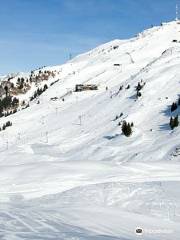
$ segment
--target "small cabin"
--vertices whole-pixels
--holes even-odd
[[[98,90],[98,86],[93,84],[83,85],[85,84],[77,84],[75,87],[75,92],[78,92],[92,90]]]
[[[119,48],[119,46],[117,45],[115,46],[113,46],[114,51],[115,50]]]
[[[121,67],[121,64],[114,64],[115,67]]]
[[[49,100],[53,101],[57,101],[58,99],[58,97],[53,97]]]

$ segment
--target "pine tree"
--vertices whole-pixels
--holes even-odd
[[[175,118],[171,117],[170,122],[170,126],[172,130],[180,125],[179,124],[178,114]]]
[[[43,90],[44,91],[46,91],[48,88],[47,84],[45,84]]]
[[[141,92],[139,91],[137,91],[137,98],[142,96]]]
[[[123,121],[122,127],[122,131],[124,135],[126,134],[127,126],[127,122],[125,121]]]
[[[173,103],[171,107],[171,112],[175,111],[177,108],[177,104],[175,103]]]
[[[130,123],[128,123],[127,126],[127,132],[126,136],[130,136],[132,133],[132,129]]]
[[[142,87],[139,81],[138,84],[136,87],[136,91],[140,92],[139,91],[143,88],[143,85]]]
[[[173,131],[174,128],[174,120],[172,116],[170,119],[170,126]]]
[[[5,86],[4,88],[6,96],[7,98],[8,94],[8,89],[9,91],[8,86]]]

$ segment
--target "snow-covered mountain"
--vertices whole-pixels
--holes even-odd
[[[87,53],[81,55],[61,66],[46,67],[27,73],[18,73],[1,78],[2,89],[1,98],[10,95],[19,99],[15,114],[11,108],[3,110],[7,114],[8,110],[14,113],[0,118],[0,127],[9,122],[13,124],[0,132],[0,181],[0,236],[4,239],[64,239],[68,240],[89,239],[120,239],[175,240],[180,238],[180,141],[180,128],[171,129],[169,125],[170,118],[177,116],[180,110],[178,102],[180,91],[180,22],[170,22],[147,30],[128,40],[116,40],[101,46]],[[133,124],[131,137],[126,137],[121,131],[123,120]],[[143,228],[143,235],[139,236],[135,232],[135,228]],[[172,102],[178,103],[175,111],[171,111]],[[4,88],[8,84],[7,93]],[[43,89],[38,95],[38,89]],[[94,86],[98,90],[91,90]],[[83,91],[76,91],[78,88]]]

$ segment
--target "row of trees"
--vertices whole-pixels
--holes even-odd
[[[132,134],[132,127],[135,125],[133,123],[129,123],[125,121],[124,120],[121,128],[123,134],[127,137],[131,136]]]
[[[46,83],[43,88],[38,88],[37,91],[34,92],[34,95],[30,98],[30,102],[31,101],[35,99],[48,89],[48,87]]]
[[[2,113],[8,109],[12,109],[11,111],[15,110],[12,108],[17,108],[19,105],[19,98],[18,100],[15,96],[14,98],[11,96],[7,96],[2,99],[0,99],[0,115],[1,117],[4,116],[4,113]]]
[[[179,122],[178,115],[177,115],[174,117],[171,116],[169,124],[171,129],[173,130],[175,128],[179,126]],[[177,110],[178,108],[179,105],[180,107],[180,97],[177,102],[173,102],[171,106],[171,112],[173,112]]]
[[[139,84],[135,87],[136,91],[136,97],[138,98],[142,96],[141,90],[142,90],[145,85],[145,84],[146,83],[141,80],[142,81],[137,83]]]

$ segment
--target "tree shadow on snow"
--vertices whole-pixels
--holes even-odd
[[[167,119],[167,123],[163,124],[159,126],[161,132],[162,131],[170,131],[171,129],[169,125],[169,123],[171,116],[174,117],[180,114],[180,106],[178,106],[178,107],[175,111],[171,112],[171,105],[167,105],[169,106],[165,106],[167,107],[159,113],[162,114],[170,119]]]
[[[169,105],[165,108],[167,109],[162,110],[160,113],[166,116],[170,116],[169,117],[172,115],[171,110],[171,105]]]
[[[168,117],[175,116],[178,114],[180,114],[180,106],[178,106],[178,107],[175,111],[171,112],[171,105],[168,105],[165,110],[163,110],[159,113],[163,114],[163,115]]]
[[[171,129],[169,125],[169,123],[165,123],[165,124],[160,125],[159,129],[160,127],[160,131],[170,131]]]
[[[135,94],[129,97],[128,98],[132,100],[137,101],[137,95]]]
[[[119,137],[121,134],[114,134],[116,135],[108,136],[104,136],[104,138],[108,140],[112,140]]]

